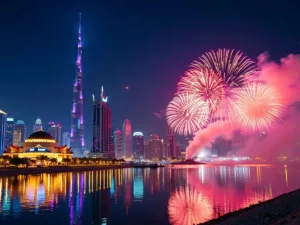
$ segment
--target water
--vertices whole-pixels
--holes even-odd
[[[114,169],[98,171],[14,176],[0,177],[0,224],[19,225],[31,225],[40,224],[45,225],[62,224],[79,225],[92,224],[96,225],[103,224],[109,224],[113,225],[120,224],[173,224],[177,225],[199,223],[217,217],[222,214],[248,206],[277,196],[284,193],[300,188],[300,181],[299,176],[300,166],[290,165],[244,165],[236,166],[202,165],[189,167],[184,166],[153,169]]]

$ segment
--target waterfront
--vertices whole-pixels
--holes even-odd
[[[23,175],[0,177],[0,224],[8,224],[13,225],[21,223],[26,224],[71,224],[174,224],[185,224],[200,223],[231,211],[237,210],[259,202],[273,198],[281,194],[300,188],[300,182],[298,178],[300,167],[295,165],[237,165],[233,166],[217,165],[181,166],[154,169],[128,168],[81,172],[68,172],[62,173]],[[187,205],[191,208],[188,212]]]

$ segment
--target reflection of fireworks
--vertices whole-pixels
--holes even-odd
[[[177,133],[185,135],[192,134],[201,129],[208,123],[209,114],[207,106],[203,102],[198,100],[195,95],[187,93],[180,93],[174,97],[167,107],[166,112],[167,121],[170,127]]]
[[[245,86],[239,89],[237,93],[237,97],[236,106],[234,109],[234,115],[238,124],[246,131],[264,131],[268,129],[273,123],[280,121],[283,107],[280,103],[280,95],[271,88],[260,82],[250,82]]]
[[[233,50],[225,49],[219,49],[215,51],[208,52],[204,54],[196,61],[192,65],[192,67],[197,68],[207,68],[212,70],[222,76],[223,80],[227,87],[240,87],[245,81],[245,76],[253,74],[256,70],[254,62],[248,58],[249,57],[244,56],[242,52]]]
[[[193,189],[187,188],[181,188],[175,191],[171,196],[169,200],[168,206],[169,218],[171,224],[178,225],[187,225],[198,224],[205,221],[211,217],[212,211],[208,201],[204,199],[202,194]]]
[[[182,77],[178,84],[179,93],[186,92],[195,95],[195,97],[202,101],[206,102],[209,108],[210,112],[212,112],[218,108],[223,98],[224,92],[223,84],[222,79],[218,74],[210,70],[206,69],[192,69],[187,71],[184,77]]]

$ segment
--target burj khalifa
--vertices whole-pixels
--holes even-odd
[[[84,148],[84,131],[83,108],[83,104],[82,81],[82,48],[81,25],[81,13],[78,15],[80,16],[79,20],[78,41],[77,51],[76,72],[76,76],[74,85],[73,90],[73,102],[72,113],[71,136],[71,145],[74,158],[75,157],[81,157],[83,156]]]

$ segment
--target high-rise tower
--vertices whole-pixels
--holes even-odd
[[[78,48],[76,66],[76,77],[73,89],[73,105],[72,114],[71,137],[71,146],[75,157],[82,157],[83,155],[84,141],[84,131],[83,108],[83,104],[82,81],[82,48],[81,25],[81,12],[80,14],[79,24],[78,37]]]
[[[34,125],[33,126],[33,133],[36,132],[40,131],[41,129],[42,131],[42,122],[40,118],[38,117]]]
[[[123,130],[122,134],[123,136],[122,140],[123,148],[123,157],[128,158],[132,158],[132,151],[131,132],[131,125],[129,120],[127,118],[124,122],[123,126]]]
[[[6,126],[7,114],[3,111],[0,110],[0,154],[1,156],[4,150],[5,152],[6,142]]]
[[[144,142],[143,133],[141,132],[134,132],[133,134],[133,138],[132,140],[133,144],[132,148],[133,146],[133,155],[135,159],[140,159],[144,158]]]
[[[93,95],[93,144],[92,151],[90,154],[91,157],[105,157],[107,153],[111,150],[110,145],[112,144],[111,139],[111,111],[108,105],[108,97],[104,97],[104,91],[102,86],[101,95],[101,99],[100,101],[96,101]]]

